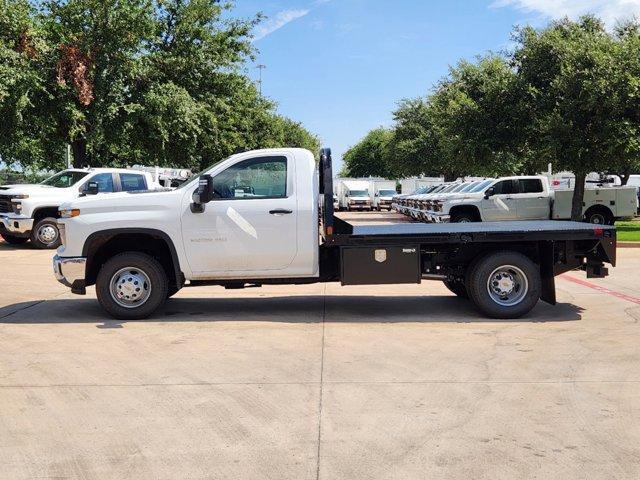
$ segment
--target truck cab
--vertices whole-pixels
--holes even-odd
[[[60,236],[57,224],[58,209],[61,204],[86,195],[99,195],[122,191],[137,191],[158,188],[151,175],[145,172],[125,169],[87,168],[85,169],[69,169],[61,171],[38,184],[21,184],[0,186],[0,234],[9,244],[20,244],[29,241],[37,248],[57,248],[60,244]]]

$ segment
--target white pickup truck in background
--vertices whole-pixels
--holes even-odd
[[[21,184],[0,186],[0,234],[5,241],[11,244],[21,244],[30,240],[36,248],[57,248],[60,244],[60,236],[57,223],[58,209],[61,204],[82,196],[123,191],[142,191],[160,188],[150,173],[128,169],[100,168],[89,168],[87,169],[68,169],[58,173],[38,184]]]
[[[573,190],[567,189],[551,190],[547,176],[518,176],[516,177],[504,177],[484,182],[469,182],[470,190],[457,193],[442,195],[435,193],[423,195],[416,200],[408,199],[409,207],[405,209],[407,214],[416,213],[415,217],[438,223],[450,222],[454,223],[487,221],[534,220],[563,220],[570,219]],[[590,223],[612,225],[617,219],[635,215],[638,207],[638,200],[635,187],[592,187],[588,185],[584,193],[583,213],[585,221]]]

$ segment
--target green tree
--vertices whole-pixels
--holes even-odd
[[[527,89],[528,105],[534,119],[528,131],[528,143],[541,160],[552,162],[558,168],[572,171],[577,178],[572,201],[572,220],[581,220],[586,175],[592,171],[605,171],[615,159],[622,160],[621,152],[629,150],[629,136],[620,134],[627,130],[626,119],[621,115],[620,100],[621,93],[619,76],[625,74],[620,70],[617,58],[620,46],[615,37],[608,33],[601,21],[592,16],[585,16],[577,22],[566,20],[554,22],[542,31],[527,27],[517,30],[516,39],[518,43],[514,56],[514,64],[522,81]]]
[[[344,165],[342,173],[346,176],[353,177],[375,177],[392,178],[394,175],[388,164],[388,150],[392,135],[391,130],[381,127],[371,131],[359,142],[347,150],[343,156]]]
[[[213,0],[47,0],[31,5],[24,0],[2,0],[0,20],[13,26],[2,31],[0,55],[16,59],[0,68],[0,92],[16,90],[6,78],[15,78],[12,72],[5,74],[3,68],[13,68],[24,77],[22,89],[0,105],[2,111],[23,124],[24,128],[6,127],[6,141],[0,141],[0,156],[30,166],[36,161],[51,167],[60,166],[64,142],[72,146],[75,165],[120,165],[138,163],[181,166],[198,169],[221,159],[240,149],[302,142],[305,146],[318,144],[302,126],[276,115],[274,102],[261,96],[242,70],[254,54],[250,33],[262,16],[246,20],[232,18],[233,3]],[[20,139],[30,140],[31,144],[19,149]],[[29,45],[29,50],[20,50],[22,44]],[[28,41],[20,40],[26,30]]]
[[[520,101],[521,95],[519,82],[514,72],[502,57],[492,55],[481,59],[476,63],[463,61],[451,69],[448,76],[441,80],[429,97],[402,101],[394,114],[396,123],[392,143],[390,160],[394,169],[406,175],[426,174],[431,175],[444,175],[448,181],[463,175],[498,175],[515,173],[524,169],[535,169],[531,158],[520,139],[521,125],[526,124],[528,116]]]

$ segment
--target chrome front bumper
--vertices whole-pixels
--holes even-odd
[[[87,258],[83,257],[61,257],[58,255],[53,256],[53,269],[57,280],[64,285],[71,288],[73,293],[83,294],[85,287],[85,271]]]
[[[12,214],[0,214],[0,230],[6,231],[7,233],[19,235],[28,235],[33,227],[34,219],[20,215]]]

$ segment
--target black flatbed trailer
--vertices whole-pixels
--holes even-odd
[[[426,279],[443,281],[447,287],[459,296],[468,297],[487,315],[500,318],[513,318],[527,313],[539,299],[556,304],[554,277],[567,271],[578,269],[586,271],[588,278],[601,278],[609,274],[604,262],[616,266],[616,227],[565,221],[524,221],[428,224],[403,222],[371,225],[355,225],[335,216],[333,209],[332,161],[330,149],[322,149],[320,156],[320,193],[322,197],[320,209],[320,281],[340,281],[343,285],[356,284],[419,283]]]

